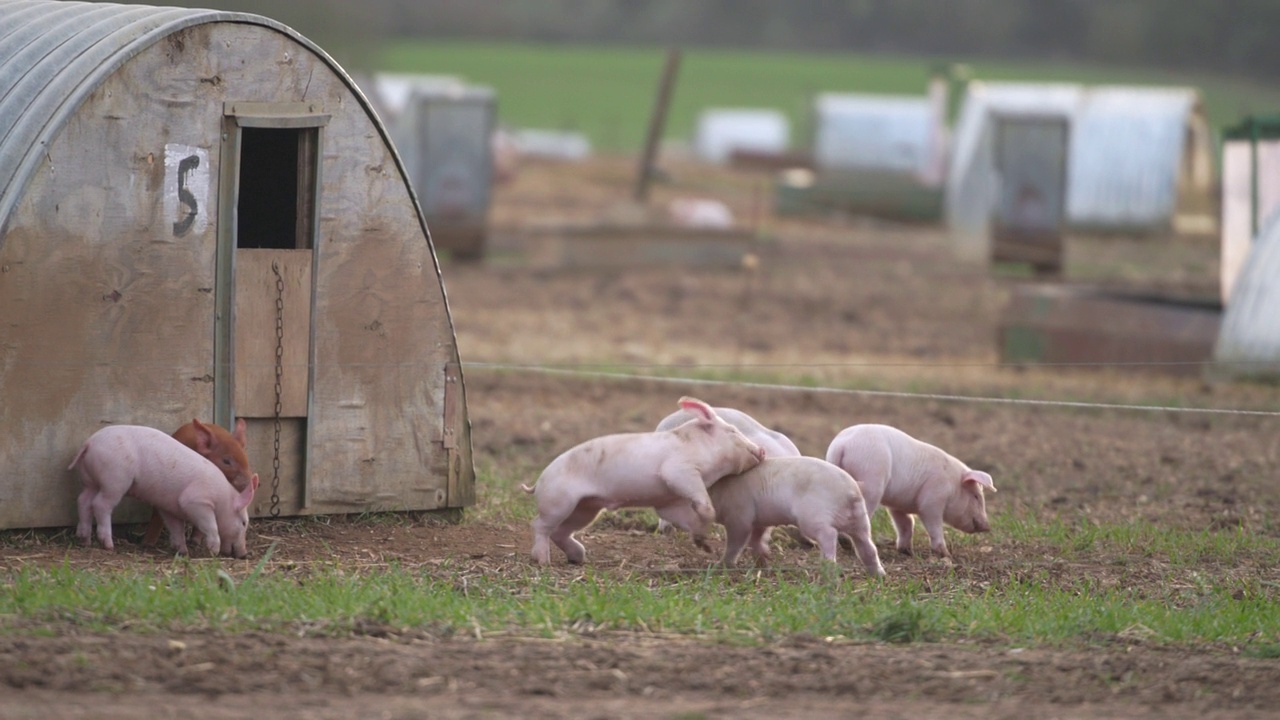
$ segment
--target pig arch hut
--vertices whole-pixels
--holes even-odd
[[[249,460],[263,482],[252,509],[255,515],[337,514],[378,510],[451,510],[474,503],[474,483],[468,419],[456,340],[440,272],[425,222],[384,126],[347,74],[317,46],[278,22],[252,15],[204,10],[37,0],[0,0],[0,464],[0,528],[74,525],[79,479],[66,468],[87,436],[107,424],[140,424],[172,431],[194,417],[230,428],[237,417],[247,420]],[[117,521],[143,520],[145,509],[125,501]]]

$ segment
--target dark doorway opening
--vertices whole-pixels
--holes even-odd
[[[315,152],[317,132],[315,128],[287,129],[244,127],[241,131],[239,185],[237,212],[237,247],[244,249],[309,249],[313,246],[312,217],[315,194]]]

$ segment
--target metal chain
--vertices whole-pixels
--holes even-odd
[[[270,514],[274,518],[280,516],[280,497],[279,493],[280,471],[280,449],[282,402],[283,322],[284,300],[283,302],[284,281],[279,261],[272,261],[272,269],[276,279],[277,296],[276,301],[276,329],[275,378],[274,389],[275,393],[272,490]]]

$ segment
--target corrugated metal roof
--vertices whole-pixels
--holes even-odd
[[[1223,368],[1232,375],[1280,374],[1280,293],[1280,247],[1280,212],[1273,216],[1253,243],[1225,310],[1214,357],[1220,362],[1237,364]]]
[[[991,172],[983,156],[992,115],[1042,115],[1064,117],[1070,122],[1067,199],[1067,215],[1070,226],[1115,229],[1136,229],[1168,225],[1177,203],[1177,185],[1189,123],[1200,101],[1194,88],[1107,86],[1089,87],[1073,84],[974,83],[970,88],[956,126],[952,161],[948,181],[949,191],[970,201],[974,193],[964,192],[964,186]],[[965,214],[963,208],[951,208],[956,218]]]
[[[786,151],[790,143],[790,124],[787,116],[780,111],[772,108],[713,108],[702,111],[698,116],[694,144],[698,156],[711,162],[721,163],[727,162],[734,151],[743,150],[771,153],[780,153]]]
[[[916,175],[923,178],[934,172],[936,177],[942,165],[943,127],[939,109],[929,97],[842,93],[824,93],[817,96],[814,105],[815,118],[814,161],[819,169],[885,171]]]
[[[174,32],[204,23],[230,22],[260,25],[287,34],[330,64],[375,118],[367,100],[343,70],[320,49],[288,27],[266,18],[250,14],[207,10],[49,0],[0,0],[0,236],[47,146],[90,93],[115,70],[144,49]]]

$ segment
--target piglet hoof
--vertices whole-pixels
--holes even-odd
[[[913,550],[909,547],[897,547],[899,554],[906,556],[913,556]]]

